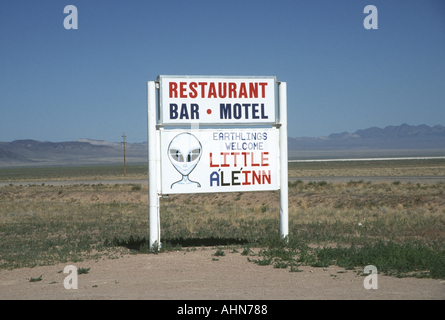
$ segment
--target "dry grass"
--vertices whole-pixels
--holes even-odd
[[[348,183],[304,183],[298,181],[289,187],[289,219],[293,224],[308,225],[320,223],[329,224],[339,223],[363,227],[376,222],[387,225],[397,220],[402,221],[406,226],[435,221],[441,224],[427,227],[437,231],[429,232],[441,237],[444,231],[439,228],[444,222],[445,206],[444,183],[424,185],[417,184],[352,182]],[[36,185],[3,187],[0,192],[0,225],[4,226],[10,223],[16,224],[24,217],[38,217],[44,221],[65,220],[69,221],[98,222],[108,221],[118,224],[131,217],[137,225],[139,220],[147,224],[148,208],[147,186],[124,185],[100,185],[48,186]],[[239,225],[247,222],[276,221],[279,216],[279,192],[248,192],[246,193],[222,193],[186,195],[172,195],[168,198],[161,200],[161,221],[165,227],[163,233],[173,237],[205,237],[213,225],[224,225],[229,229],[237,229]],[[221,230],[212,236],[223,234]],[[141,231],[140,236],[146,231]]]
[[[445,160],[437,159],[432,160],[408,160],[386,161],[349,161],[329,162],[289,163],[289,177],[332,177],[336,176],[355,177],[388,176],[445,176]]]
[[[0,169],[0,182],[31,182],[54,181],[85,181],[108,180],[127,180],[148,179],[148,168],[146,164],[137,165],[133,164],[127,165],[125,178],[123,165],[100,165],[92,166],[54,167],[40,167],[30,168],[26,167],[18,168],[8,168]]]
[[[116,258],[122,253],[145,248],[148,235],[148,191],[146,185],[98,184],[81,184],[66,186],[56,186],[37,184],[27,185],[17,186],[8,185],[0,189],[0,268],[10,268],[102,257]],[[335,243],[360,245],[379,240],[403,243],[415,240],[427,245],[435,244],[442,247],[445,243],[445,183],[428,184],[351,182],[347,183],[304,182],[298,181],[289,186],[289,236],[301,242],[316,244]],[[198,239],[197,244],[206,244],[208,239],[219,239],[223,242],[231,243],[235,241],[247,243],[259,242],[279,233],[279,192],[239,192],[185,195],[173,195],[161,201],[161,236],[165,244],[179,245]]]

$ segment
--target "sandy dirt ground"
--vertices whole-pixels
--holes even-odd
[[[277,269],[272,266],[260,266],[250,261],[239,252],[232,253],[232,249],[225,250],[225,256],[214,257],[215,248],[200,249],[190,252],[183,251],[154,254],[127,255],[117,259],[103,259],[41,267],[6,270],[0,270],[0,300],[22,300],[96,300],[101,299],[112,300],[125,299],[170,300],[174,299],[183,300],[321,300],[445,300],[445,280],[390,277],[378,274],[378,289],[365,289],[364,284],[365,276],[357,276],[357,273],[334,266],[326,268],[316,268],[305,266],[298,267],[303,272],[289,272],[289,268],[285,269]],[[70,264],[78,268],[90,268],[89,273],[78,275],[78,289],[65,290],[64,281],[68,274],[63,273],[64,268]],[[37,278],[41,276],[42,281],[30,282],[29,278]]]
[[[445,281],[433,279],[397,278],[378,274],[377,289],[364,289],[365,276],[334,266],[326,268],[299,267],[303,272],[289,272],[289,268],[285,269],[277,269],[272,266],[260,266],[250,261],[239,252],[234,252],[230,249],[225,250],[225,256],[214,256],[215,248],[200,248],[191,252],[182,251],[154,254],[127,255],[117,259],[105,259],[72,263],[77,268],[90,268],[89,274],[78,274],[78,289],[65,289],[64,279],[71,274],[62,272],[68,264],[10,270],[0,270],[0,299],[53,300],[114,300],[133,299],[168,300],[173,299],[190,300],[347,300],[445,300]],[[37,278],[41,276],[42,281],[30,282],[29,278]]]

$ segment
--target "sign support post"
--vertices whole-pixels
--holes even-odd
[[[288,149],[287,126],[287,86],[286,82],[278,82],[278,88],[279,120],[280,126],[279,130],[280,162],[280,233],[282,238],[288,238]]]
[[[156,114],[156,85],[155,81],[149,81],[147,84],[147,100],[148,122],[148,165],[149,207],[149,244],[150,250],[157,248],[158,250],[161,245],[160,241],[159,198],[158,194],[157,159],[157,149],[156,126],[157,119]]]

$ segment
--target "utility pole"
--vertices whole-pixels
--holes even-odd
[[[124,177],[126,177],[126,159],[125,144],[126,144],[125,139],[126,137],[124,132],[123,134],[123,143],[122,141],[124,148]]]

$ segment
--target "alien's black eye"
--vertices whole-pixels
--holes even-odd
[[[180,162],[184,162],[184,159],[182,153],[177,149],[170,149],[170,154],[172,158],[176,161]]]
[[[190,162],[195,160],[199,157],[201,150],[199,148],[191,150],[187,156],[187,162]]]

